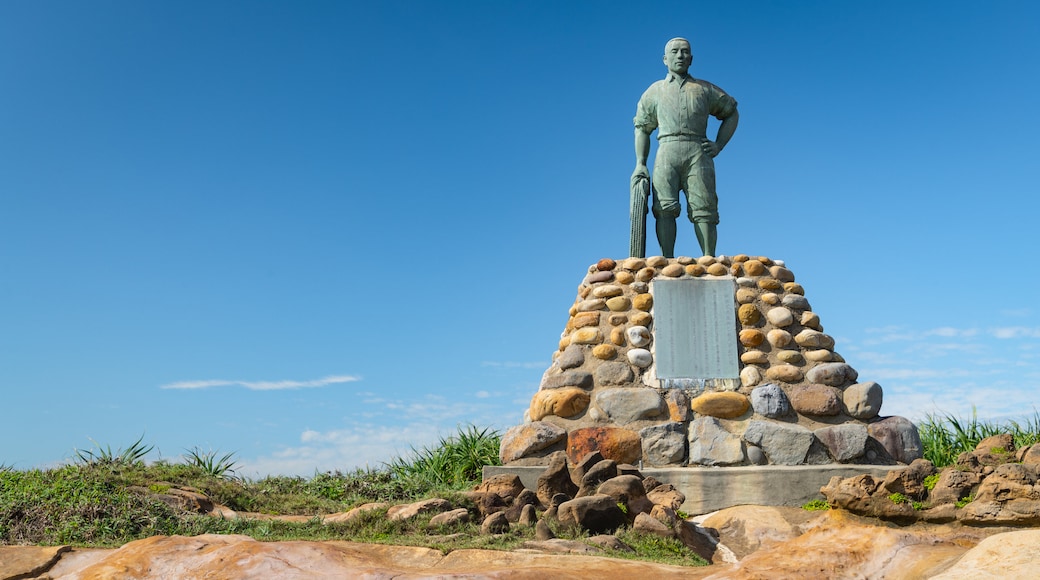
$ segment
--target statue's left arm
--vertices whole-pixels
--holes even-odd
[[[731,139],[735,132],[739,121],[739,112],[734,108],[731,114],[723,119],[719,127],[715,141],[705,141],[702,145],[703,150],[712,157],[717,156]]]

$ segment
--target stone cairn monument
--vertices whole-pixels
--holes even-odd
[[[885,465],[907,464],[922,455],[917,428],[904,417],[881,417],[882,387],[875,382],[860,381],[857,372],[839,355],[791,270],[780,260],[739,255],[731,257],[603,259],[591,266],[580,284],[558,347],[522,423],[504,433],[499,456],[505,466],[545,465],[550,454],[563,450],[573,464],[595,450],[616,462],[650,467],[862,464]]]

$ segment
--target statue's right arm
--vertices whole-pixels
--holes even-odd
[[[650,149],[650,134],[637,126],[634,131],[635,139],[636,168],[632,175],[641,174],[648,176],[649,174],[646,166]]]

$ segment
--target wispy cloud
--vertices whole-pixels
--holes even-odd
[[[990,329],[991,334],[998,339],[1035,338],[1040,338],[1040,327],[999,327]]]
[[[329,376],[314,380],[250,381],[213,379],[205,380],[183,381],[165,384],[160,386],[161,389],[200,389],[230,386],[237,386],[252,390],[279,390],[320,387],[337,384],[359,381],[361,377],[345,375]]]

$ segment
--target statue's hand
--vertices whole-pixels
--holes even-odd
[[[720,150],[716,143],[710,140],[706,140],[701,143],[702,151],[707,154],[713,158],[719,154]]]
[[[633,172],[631,180],[634,182],[639,179],[644,179],[649,180],[649,173],[646,165],[637,165]]]

